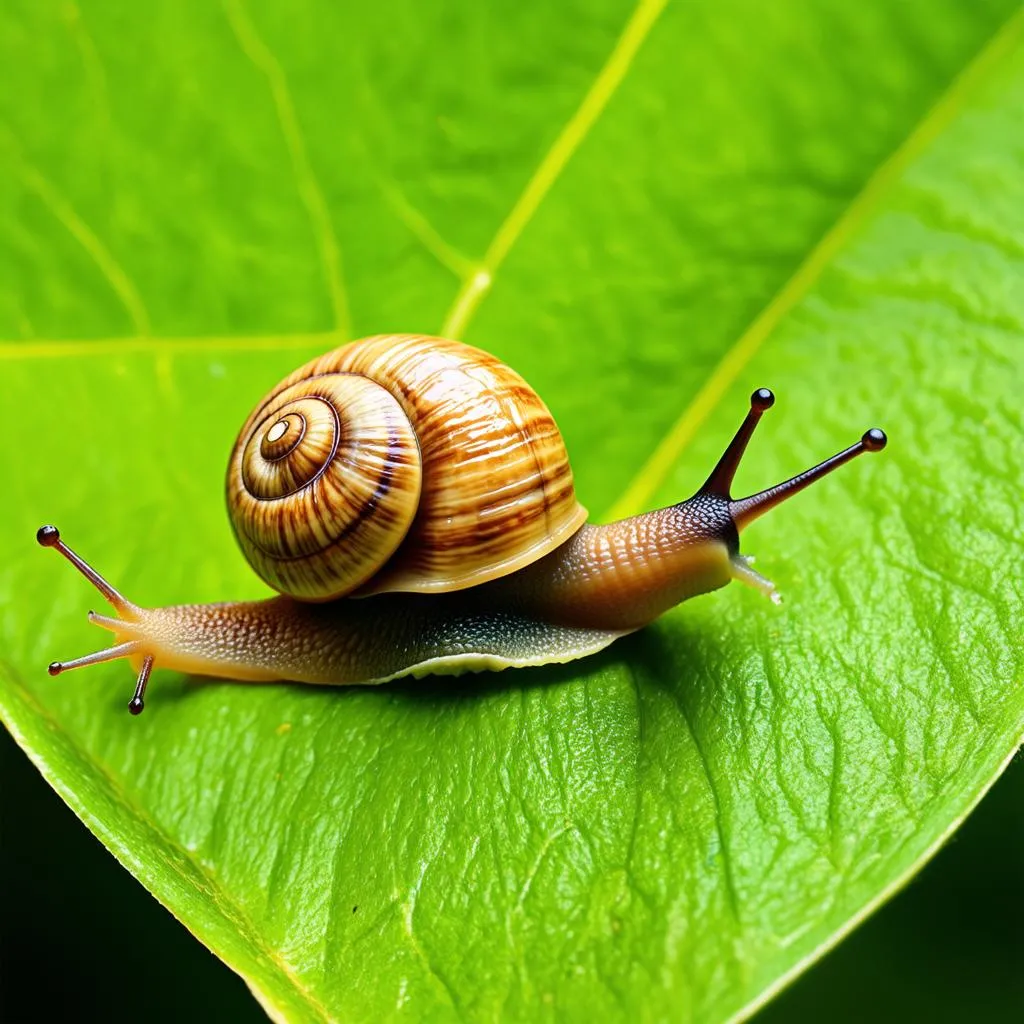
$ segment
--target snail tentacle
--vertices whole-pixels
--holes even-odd
[[[140,714],[144,707],[144,694],[154,663],[154,657],[145,651],[136,629],[145,610],[124,598],[108,581],[64,542],[56,526],[46,525],[37,530],[37,541],[42,546],[55,549],[68,561],[97,589],[119,614],[120,618],[103,616],[91,611],[87,614],[90,622],[114,631],[119,642],[108,648],[66,661],[49,663],[48,674],[55,676],[74,669],[121,659],[128,659],[138,670],[135,692],[128,706],[132,714]]]

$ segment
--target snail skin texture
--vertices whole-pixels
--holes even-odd
[[[729,495],[735,472],[761,415],[775,402],[771,390],[757,389],[742,425],[703,486],[685,502],[605,525],[589,525],[574,492],[571,468],[560,433],[544,403],[514,371],[486,353],[456,341],[412,334],[369,337],[328,353],[291,374],[261,401],[242,428],[228,464],[227,497],[233,528],[249,564],[280,595],[264,601],[144,608],[129,602],[66,545],[52,525],[38,530],[38,542],[61,552],[104,595],[119,617],[89,613],[90,621],[115,633],[114,646],[49,668],[50,673],[125,657],[139,673],[129,710],[139,714],[153,666],[247,682],[287,680],[318,684],[376,684],[397,678],[565,662],[597,652],[687,599],[739,579],[778,601],[776,590],[739,552],[739,532],[762,514],[856,456],[884,448],[886,435],[872,428],[854,445],[788,481],[743,499]]]

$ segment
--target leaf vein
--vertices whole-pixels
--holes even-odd
[[[698,430],[710,416],[733,383],[777,327],[818,280],[825,269],[914,160],[941,133],[993,67],[1014,48],[1024,27],[1024,7],[1019,8],[939,97],[904,139],[867,179],[864,186],[745,331],[726,352],[708,378],[608,513],[608,518],[617,519],[634,513],[644,507]]]
[[[447,242],[423,213],[413,205],[396,182],[383,180],[378,183],[384,198],[394,213],[426,250],[437,259],[439,263],[460,279],[477,271],[473,261]]]
[[[458,1010],[459,1004],[456,994],[450,983],[437,968],[420,943],[414,932],[414,914],[419,894],[429,863],[425,861],[421,867],[421,875],[410,891],[408,900],[401,905],[403,927],[410,945],[426,970],[444,992],[453,1009]]]
[[[24,185],[35,194],[58,222],[62,224],[91,258],[127,312],[137,334],[144,337],[151,333],[150,318],[145,304],[135,284],[105,244],[77,212],[69,201],[62,196],[57,188],[20,154],[17,159],[19,175]]]
[[[295,108],[288,82],[281,64],[258,33],[247,12],[243,0],[221,0],[226,17],[243,53],[267,80],[281,129],[290,155],[298,193],[305,207],[316,238],[324,276],[333,312],[336,332],[345,337],[351,337],[350,314],[341,251],[324,195],[311,163],[305,138]]]
[[[542,159],[506,218],[500,225],[479,266],[464,279],[441,329],[441,334],[447,337],[457,337],[463,333],[484,295],[493,284],[497,271],[553,185],[601,115],[631,67],[635,57],[657,19],[667,4],[667,0],[640,0],[627,22],[609,56],[580,104]]]
[[[687,709],[685,701],[674,689],[671,694],[693,740],[694,748],[698,756],[712,802],[714,827],[718,840],[722,873],[728,905],[731,915],[738,924],[742,923],[739,906],[739,897],[732,869],[731,852],[726,842],[725,827],[722,804],[709,761],[697,730]]]

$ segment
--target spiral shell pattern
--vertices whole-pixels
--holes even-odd
[[[366,338],[328,353],[290,374],[250,417],[235,445],[228,474],[228,503],[240,544],[256,571],[274,588],[307,600],[326,600],[355,590],[361,595],[391,591],[435,592],[462,589],[513,572],[558,547],[583,525],[587,514],[575,499],[572,474],[562,438],[548,409],[521,377],[490,354],[455,341],[419,335],[388,335]]]
[[[235,445],[228,472],[228,507],[239,544],[255,571],[275,589],[305,600],[327,600],[349,592],[364,583],[398,547],[414,519],[420,493],[421,465],[416,437],[401,407],[387,391],[364,377],[335,373],[312,376],[278,389],[252,414]]]

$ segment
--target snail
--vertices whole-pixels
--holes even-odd
[[[243,426],[230,457],[226,491],[233,529],[248,562],[279,595],[262,601],[144,608],[127,600],[63,542],[55,526],[38,530],[38,543],[58,550],[100,591],[119,617],[89,613],[90,621],[116,635],[112,647],[48,667],[51,673],[126,657],[139,674],[129,710],[139,714],[153,666],[247,682],[287,680],[317,684],[371,684],[398,678],[566,662],[598,651],[685,600],[738,579],[779,600],[774,587],[739,552],[739,533],[762,514],[861,453],[880,451],[887,442],[881,429],[868,430],[856,444],[785,482],[745,498],[731,498],[732,480],[755,427],[775,398],[768,388],[754,391],[743,423],[702,487],[681,503],[605,525],[587,524],[560,432],[547,408],[521,377],[494,357],[458,341],[414,335],[371,336],[328,353],[293,372],[261,401]]]

